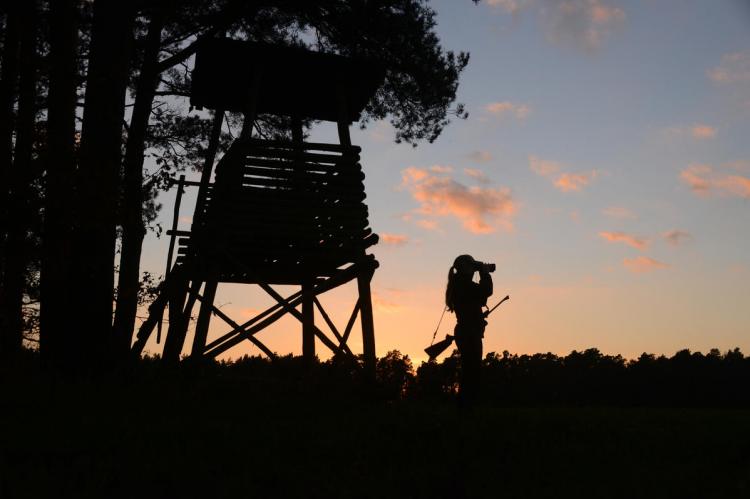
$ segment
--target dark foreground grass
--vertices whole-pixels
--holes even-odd
[[[28,497],[328,497],[702,497],[750,497],[750,410],[615,408],[511,408],[480,406],[471,412],[460,412],[449,402],[376,402],[349,396],[307,392],[304,382],[257,383],[250,379],[229,381],[176,377],[125,382],[57,382],[41,376],[3,381],[0,408],[0,497],[6,499]]]

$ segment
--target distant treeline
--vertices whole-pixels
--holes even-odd
[[[643,353],[638,359],[628,360],[619,355],[605,355],[593,347],[584,351],[574,351],[565,356],[546,353],[519,355],[507,352],[487,354],[483,362],[482,382],[483,400],[494,405],[602,405],[669,406],[750,406],[750,360],[738,348],[722,353],[714,348],[706,354],[682,349],[670,357]],[[235,361],[216,364],[217,370],[230,377],[236,374],[283,385],[299,381],[299,389],[333,393],[343,390],[358,394],[361,377],[360,361],[338,357],[309,366],[300,358],[288,356],[273,361],[258,357],[244,357]],[[375,395],[387,399],[432,400],[449,400],[457,394],[460,365],[457,350],[440,362],[424,362],[415,369],[410,358],[394,350],[377,360]]]
[[[669,357],[644,353],[636,360],[627,360],[619,355],[605,355],[593,347],[584,351],[573,351],[566,356],[544,353],[526,355],[489,353],[484,359],[482,384],[484,400],[501,405],[539,405],[544,404],[589,405],[700,406],[750,406],[750,357],[745,357],[738,348],[722,353],[715,348],[705,354],[684,349]],[[441,397],[455,393],[456,389],[458,357],[455,353],[440,363],[423,363],[407,381],[406,392],[410,397],[427,398]],[[381,362],[391,357],[398,358],[390,353]]]
[[[745,356],[738,348],[722,353],[714,348],[706,354],[682,349],[670,357],[643,353],[638,359],[628,360],[619,355],[604,355],[595,347],[563,356],[547,353],[527,355],[488,353],[483,361],[482,380],[482,402],[502,406],[599,405],[638,406],[750,407],[750,356]],[[371,399],[450,402],[458,392],[460,360],[456,351],[439,362],[424,362],[415,369],[410,358],[395,349],[377,360],[375,383],[365,377],[361,358],[341,357],[312,362],[290,355],[278,357],[274,360],[258,356],[245,356],[233,361],[204,361],[194,364],[188,358],[178,366],[165,366],[158,357],[146,357],[129,366],[124,376],[110,373],[131,385],[191,393],[237,394],[260,401],[307,398],[318,401]],[[30,372],[38,370],[38,353],[27,349],[20,365],[0,364],[0,379],[30,378]]]

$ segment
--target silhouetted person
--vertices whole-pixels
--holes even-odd
[[[494,270],[494,264],[487,264],[477,261],[471,255],[462,255],[456,258],[449,272],[446,293],[446,305],[448,310],[456,313],[457,323],[454,333],[461,360],[459,404],[464,407],[473,404],[478,398],[483,347],[482,343],[486,322],[483,310],[488,298],[493,292],[493,285],[490,272]],[[474,272],[479,272],[480,278],[478,283],[473,281]]]

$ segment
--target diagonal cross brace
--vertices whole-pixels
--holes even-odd
[[[211,305],[212,312],[218,317],[235,329],[232,331],[237,331],[243,328],[229,317],[217,307],[215,305]],[[271,359],[275,359],[277,355],[252,335],[248,335],[247,339],[253,343]],[[203,296],[197,293],[196,297],[203,303]]]
[[[297,309],[291,306],[287,300],[286,300],[269,285],[264,283],[259,283],[260,287],[281,304],[284,310],[296,318],[301,322],[303,322],[303,316]],[[311,323],[312,332],[321,340],[321,342],[325,345],[334,353],[338,353],[341,348],[331,341],[318,327]]]

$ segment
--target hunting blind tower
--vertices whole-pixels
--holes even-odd
[[[335,354],[353,355],[347,343],[358,315],[363,337],[363,355],[367,369],[374,369],[375,347],[370,281],[379,263],[366,251],[379,240],[369,227],[359,147],[351,145],[349,129],[385,78],[382,68],[364,61],[292,47],[275,46],[217,38],[203,45],[196,55],[190,104],[215,110],[216,117],[200,182],[189,182],[180,176],[170,241],[166,277],[132,348],[139,355],[154,329],[160,331],[164,309],[168,306],[169,323],[162,356],[165,361],[178,361],[184,345],[193,306],[200,304],[190,357],[215,357],[247,339],[272,358],[274,354],[258,339],[256,334],[288,313],[301,322],[303,357],[314,358],[316,338]],[[213,305],[218,283],[256,284],[273,298],[276,304],[240,325]],[[359,295],[345,328],[338,330],[318,299],[318,295],[355,280]],[[259,113],[290,117],[292,140],[268,140],[252,137],[253,124]],[[225,111],[244,113],[243,131],[216,166],[213,183],[211,177]],[[303,140],[302,120],[336,121],[339,144],[308,143]],[[199,188],[190,231],[178,230],[179,206],[184,187]],[[227,323],[232,330],[209,341],[208,327],[212,313]],[[281,296],[272,285],[297,285],[300,289],[288,297]],[[315,324],[316,307],[330,332],[331,337]]]

